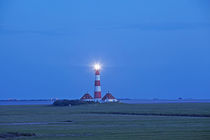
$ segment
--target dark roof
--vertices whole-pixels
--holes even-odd
[[[93,97],[89,94],[88,93],[84,94],[80,99],[82,100],[83,99],[93,99]]]
[[[107,93],[102,99],[102,100],[109,99],[115,99],[115,98],[111,93]]]

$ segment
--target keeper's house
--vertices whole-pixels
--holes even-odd
[[[112,94],[108,92],[102,99],[102,102],[117,102],[118,101]]]
[[[93,101],[93,97],[88,93],[84,94],[80,99],[82,101]]]

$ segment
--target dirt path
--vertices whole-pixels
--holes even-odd
[[[132,113],[116,112],[88,112],[90,114],[109,114],[124,115],[135,115],[150,116],[170,116],[185,117],[210,117],[210,114],[175,114],[159,113]],[[83,113],[87,114],[87,112],[85,112]]]
[[[0,123],[0,126],[5,125],[43,125],[56,124],[68,124],[72,122],[73,121],[64,121],[62,122],[24,122],[10,123]]]

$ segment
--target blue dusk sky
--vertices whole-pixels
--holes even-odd
[[[94,72],[91,66],[95,62],[100,62],[102,65],[101,75],[102,95],[109,91],[117,98],[126,98],[149,99],[157,98],[162,99],[175,99],[179,98],[210,99],[210,0],[0,0],[0,99],[14,98],[19,99],[74,98],[80,98],[86,91],[93,95],[94,87]]]

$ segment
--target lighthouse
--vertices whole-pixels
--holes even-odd
[[[94,101],[97,102],[101,102],[101,92],[100,77],[100,71],[101,67],[100,64],[95,64],[94,67],[95,73],[95,77],[94,92]]]
[[[102,99],[101,94],[101,90],[100,75],[101,65],[97,63],[97,64],[94,65],[93,68],[94,66],[95,76],[94,91],[94,97],[95,98],[91,97],[91,95],[87,93],[83,95],[80,99],[82,101],[86,101],[93,102],[91,101],[102,103],[114,102],[118,102],[118,101],[112,94],[108,92]]]

